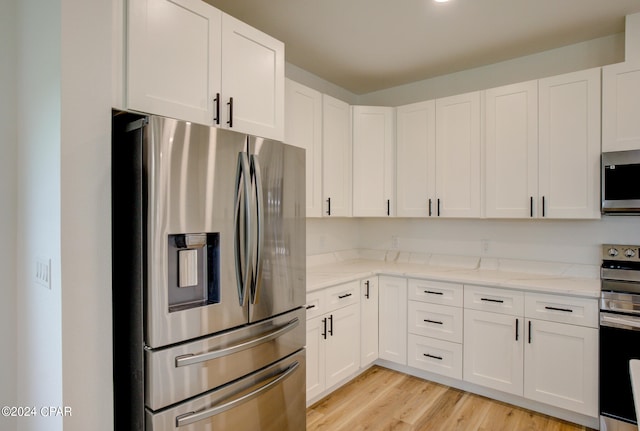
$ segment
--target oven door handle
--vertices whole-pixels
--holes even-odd
[[[623,327],[635,330],[640,330],[640,319],[631,317],[621,317],[617,315],[613,315],[602,313],[600,315],[600,322],[601,326],[612,327]]]

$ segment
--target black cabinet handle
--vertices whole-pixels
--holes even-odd
[[[337,297],[340,299],[342,299],[352,296],[352,293],[346,293],[348,294],[340,295]]]
[[[423,354],[425,357],[429,357],[435,359],[440,360],[444,359],[440,356],[437,356],[429,354],[425,354],[427,353]]]
[[[326,199],[327,205],[327,209],[326,213],[329,217],[331,214],[331,199],[330,197]]]
[[[442,325],[443,323],[444,322],[438,321],[436,321],[427,319],[423,319],[424,321],[424,322],[436,324]]]
[[[321,335],[322,335],[324,340],[325,339],[327,338],[327,318],[323,318],[325,319],[322,319],[323,325],[323,331]]]
[[[438,197],[437,202],[437,215],[439,218],[440,214],[440,200]]]
[[[390,199],[387,199],[387,216],[390,216]]]
[[[504,301],[502,300],[487,298],[481,298],[481,301],[497,303],[504,303]]]
[[[233,126],[233,97],[231,97],[230,96],[229,101],[227,104],[229,107],[229,118],[227,122],[227,123],[231,129]]]
[[[437,295],[442,295],[445,293],[441,292],[425,290],[424,293],[428,294]]]
[[[307,305],[306,308],[306,310],[308,310],[316,307],[316,305]]]
[[[550,310],[566,312],[572,313],[574,311],[571,309],[561,308],[550,306],[545,306],[545,309]]]
[[[532,329],[532,323],[530,320],[528,323],[528,343],[531,344],[532,340],[532,333],[531,335]]]
[[[330,325],[329,332],[330,335],[333,336],[333,315],[330,315],[329,318]]]
[[[546,216],[545,211],[545,196],[542,196],[542,217],[545,217]]]
[[[516,325],[515,336],[515,340],[518,341],[519,337],[519,319],[516,318]]]
[[[531,196],[530,199],[530,217],[533,217],[534,216],[533,211],[533,196]]]
[[[216,93],[216,97],[214,98],[215,108],[215,116],[214,121],[216,125],[220,125],[220,93]]]
[[[368,299],[370,298],[370,282],[368,279],[365,283],[366,289],[365,297]]]
[[[428,216],[431,217],[432,215],[432,200],[430,197],[428,200]]]

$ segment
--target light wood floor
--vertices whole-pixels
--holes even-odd
[[[307,431],[323,430],[330,431],[379,431],[386,430],[403,431],[444,430],[475,431],[584,431],[590,429],[476,395],[380,367],[374,366],[355,379],[307,409]]]

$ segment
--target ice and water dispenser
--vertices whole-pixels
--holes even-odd
[[[173,312],[220,302],[220,260],[219,233],[190,233],[168,235],[168,288],[169,312]]]

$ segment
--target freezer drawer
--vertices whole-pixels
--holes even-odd
[[[145,394],[145,406],[155,411],[220,386],[268,365],[301,349],[305,345],[306,329],[305,309],[302,307],[286,314],[219,335],[155,351],[145,350],[146,373]]]
[[[146,410],[146,431],[201,431],[222,430],[245,431],[298,431],[306,429],[305,398],[305,352],[302,350],[266,368],[256,372],[221,388],[157,413]]]

